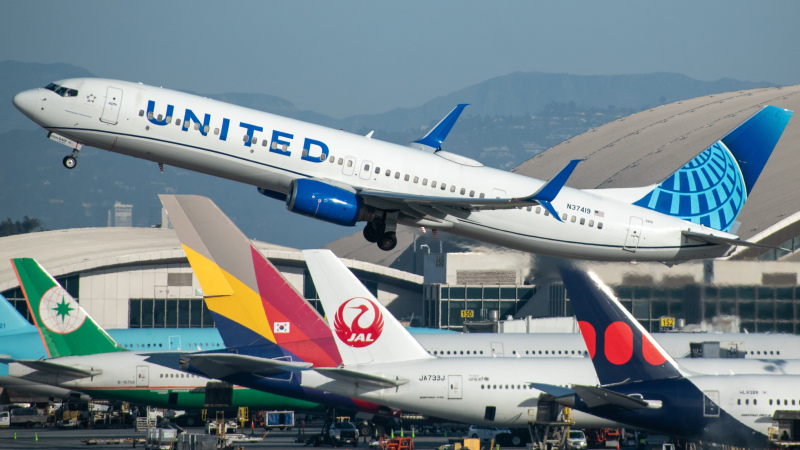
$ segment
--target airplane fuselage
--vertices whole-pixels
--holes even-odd
[[[76,91],[74,96],[64,96],[44,88],[19,93],[14,104],[34,121],[55,134],[86,145],[246,183],[266,190],[267,194],[281,199],[290,193],[294,179],[316,179],[358,198],[361,189],[407,195],[461,198],[523,198],[543,187],[543,181],[491,168],[469,159],[443,152],[431,153],[176,91],[122,81],[84,78],[57,82]],[[631,204],[636,199],[611,198],[601,190],[581,190],[564,187],[552,203],[564,222],[556,221],[543,207],[534,205],[525,208],[472,210],[418,206],[412,211],[387,200],[363,196],[360,215],[348,224],[306,212],[300,213],[347,225],[366,219],[371,211],[398,211],[397,224],[429,227],[523,251],[574,258],[616,261],[676,261],[723,256],[731,247],[691,240],[681,235],[682,230],[704,232],[705,227]],[[715,234],[735,238],[725,232]]]

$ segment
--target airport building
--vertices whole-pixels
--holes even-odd
[[[28,317],[27,307],[9,258],[34,257],[104,328],[214,327],[214,322],[203,301],[203,293],[174,231],[170,229],[109,227],[48,231],[0,238],[0,260],[7,262],[0,267],[0,292]],[[405,321],[420,316],[422,277],[383,266],[345,259],[346,264],[374,295],[397,317]],[[276,266],[297,291],[321,310],[314,287],[305,265],[301,251],[255,241],[256,247]]]

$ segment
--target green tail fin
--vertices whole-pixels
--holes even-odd
[[[49,357],[73,356],[122,351],[127,351],[118,345],[58,283],[36,260],[29,258],[14,258],[12,263],[29,308],[34,318],[35,325],[38,329]]]

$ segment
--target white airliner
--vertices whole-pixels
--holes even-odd
[[[616,261],[680,261],[725,255],[737,245],[756,245],[737,239],[735,220],[793,113],[769,105],[702,152],[660,184],[634,189],[578,190],[563,186],[579,161],[574,160],[547,182],[486,167],[477,161],[441,150],[441,144],[465,105],[459,105],[423,138],[406,147],[332,129],[171,90],[117,80],[84,78],[63,80],[17,94],[12,101],[20,111],[49,131],[49,137],[74,149],[64,160],[65,167],[74,168],[82,144],[255,185],[265,196],[285,200],[288,210],[348,227],[365,221],[364,237],[385,251],[396,247],[396,224],[436,229],[524,251],[574,258]]]
[[[523,428],[540,413],[540,391],[531,384],[598,384],[589,357],[560,357],[552,351],[547,357],[522,357],[524,347],[519,348],[515,357],[488,357],[487,343],[501,343],[502,335],[429,335],[432,342],[439,338],[458,349],[458,338],[472,341],[459,348],[472,348],[472,355],[440,358],[417,342],[349,270],[328,250],[305,251],[306,260],[327,316],[327,321],[302,298],[210,199],[196,196],[160,196],[205,295],[205,300],[226,345],[226,353],[193,353],[182,356],[183,368],[247,387],[288,396],[329,401],[335,395],[392,408],[466,423]],[[700,373],[799,374],[797,360],[684,359],[690,371]],[[580,413],[573,417],[579,427],[604,426],[611,424]],[[537,334],[523,335],[529,347],[539,346]]]
[[[610,289],[595,276],[576,267],[564,266],[561,272],[601,385],[574,385],[569,388],[536,386],[558,397],[557,401],[572,408],[671,436],[744,448],[766,448],[774,446],[768,439],[778,410],[797,414],[796,400],[800,399],[800,375],[731,374],[711,375],[696,373],[668,355],[640,324],[617,300]],[[784,422],[780,427],[795,431]]]
[[[568,395],[569,405],[583,412],[603,417],[612,421],[653,429],[655,420],[663,420],[662,428],[675,435],[675,428],[703,417],[703,402],[701,394],[681,404],[681,396],[661,387],[670,381],[660,380],[658,386],[648,386],[649,404],[640,402],[632,408],[627,397],[614,403],[613,399],[600,402],[589,394],[596,394],[600,398],[609,391],[590,388],[604,381],[587,367],[588,358],[554,358],[548,359],[496,358],[486,365],[481,358],[446,359],[431,357],[399,324],[340,261],[329,250],[305,250],[305,256],[342,359],[342,364],[334,368],[314,368],[315,376],[303,373],[303,383],[318,383],[326,390],[378,403],[476,424],[525,428],[529,419],[540,417],[540,379],[551,379],[564,390],[549,390],[551,395]],[[787,365],[788,370],[778,374],[766,370],[732,369],[735,365],[747,361],[683,359],[683,373],[692,373],[694,382],[719,405],[715,408],[706,406],[706,414],[716,414],[717,421],[706,419],[704,423],[728,427],[731,437],[739,438],[753,431],[764,433],[770,424],[763,421],[763,414],[749,417],[749,413],[775,410],[772,400],[800,398],[799,376],[792,362]],[[583,321],[581,328],[596,369],[601,352],[614,362],[631,352],[643,352],[649,366],[631,373],[633,361],[622,368],[607,364],[617,377],[617,383],[662,366],[665,358],[675,365],[675,360],[659,348],[664,356],[659,363],[647,346],[643,348],[623,332],[615,333],[621,322],[614,322],[601,338],[602,329],[596,325],[598,338],[589,337]],[[626,384],[624,390],[612,385],[609,389],[631,395],[644,387],[634,382]],[[685,435],[696,439],[704,433],[697,423]],[[575,415],[576,427],[585,427],[592,417]],[[648,410],[659,410],[663,396],[669,396],[663,406],[671,409],[648,415]],[[721,429],[714,429],[704,435],[719,438]],[[595,297],[595,290],[584,293],[585,298]],[[737,415],[736,419],[719,411],[723,409]],[[670,421],[663,418],[671,411],[676,412]],[[580,291],[585,285],[572,283],[573,288]],[[593,316],[594,310],[583,311],[583,316]],[[589,383],[573,382],[578,379],[590,379]],[[604,316],[596,321],[611,324]],[[325,376],[336,381],[325,383]],[[579,304],[584,309],[588,299]],[[574,400],[576,390],[581,396]],[[633,326],[639,325],[631,318]],[[565,385],[577,386],[569,389]]]

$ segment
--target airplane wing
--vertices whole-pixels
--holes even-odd
[[[350,370],[338,368],[316,368],[315,371],[319,373],[335,380],[349,382],[361,385],[361,387],[390,388],[397,387],[407,383],[409,380],[400,378],[392,379]]]
[[[216,353],[212,354],[187,354],[181,355],[181,368],[185,370],[190,364],[210,377],[219,379],[239,372],[250,373],[262,376],[267,376],[290,372],[298,372],[312,368],[312,363],[285,361],[234,354]]]
[[[577,165],[582,160],[572,160],[554,177],[546,183],[537,191],[525,197],[509,198],[484,198],[433,196],[425,196],[370,189],[356,189],[357,193],[368,203],[375,203],[386,210],[386,203],[396,204],[399,210],[401,206],[406,206],[419,214],[425,215],[431,213],[430,209],[447,214],[452,213],[446,209],[458,209],[466,211],[478,210],[486,208],[501,209],[511,209],[539,205],[545,207],[557,220],[561,221],[560,217],[551,204],[562,188]]]
[[[593,386],[574,385],[570,388],[540,383],[532,383],[531,386],[554,397],[556,402],[568,407],[575,407],[576,403],[580,402],[584,403],[586,408],[594,408],[608,405],[628,410],[652,408],[657,408],[661,406],[661,401],[649,401],[615,392],[601,387]]]
[[[86,378],[102,374],[104,372],[99,369],[85,369],[51,362],[43,360],[9,360],[9,375],[15,377],[22,378],[34,374],[38,376],[45,375],[57,375],[61,380]]]
[[[682,230],[682,235],[694,239],[713,244],[727,245],[736,246],[755,247],[769,249],[781,250],[791,252],[791,250],[786,248],[742,240],[729,238],[715,235],[690,231],[686,230]]]

